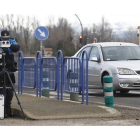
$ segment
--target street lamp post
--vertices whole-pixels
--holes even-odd
[[[82,32],[83,39],[82,40],[82,45],[84,45],[84,38],[83,27],[82,23],[80,19],[76,13],[75,15],[78,19],[80,23]]]

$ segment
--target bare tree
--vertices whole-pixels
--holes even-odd
[[[35,17],[33,17],[32,24],[33,22],[32,26],[32,30],[33,30],[31,37],[31,48],[30,52],[33,54],[37,52],[35,51],[37,51],[40,49],[39,46],[40,48],[39,44],[40,46],[39,42],[35,36],[34,31],[35,31],[38,26],[39,28],[39,24],[40,24],[37,18]]]
[[[94,38],[98,39],[97,40],[97,42],[110,42],[111,40],[113,28],[112,30],[110,23],[106,21],[104,17],[103,16],[101,23],[97,24],[93,24],[93,27],[89,29],[88,28],[84,28],[84,44],[91,43],[93,43]]]
[[[50,22],[51,24],[46,27],[48,28],[50,33],[49,37],[44,43],[46,47],[53,48],[54,52],[54,55],[56,55],[56,54],[59,49],[63,50],[65,56],[66,55],[73,55],[75,52],[75,46],[73,41],[74,35],[75,33],[73,29],[66,19],[62,18],[59,18],[57,24],[52,24],[52,22]]]
[[[14,18],[13,20],[14,17],[13,14],[9,15],[7,13],[6,17],[7,21],[7,28],[10,32],[13,28],[14,22]]]
[[[0,20],[1,29],[5,29],[5,25],[6,26],[4,18],[3,18],[1,15]]]
[[[127,31],[124,32],[124,36],[123,40],[127,42],[134,43],[138,44],[137,31],[137,29],[133,27],[129,27]]]
[[[104,42],[111,41],[111,35],[113,30],[112,29],[110,23],[108,23],[105,19],[105,17],[102,17],[102,21],[100,25],[99,24],[99,29],[98,29],[100,37],[100,42]]]

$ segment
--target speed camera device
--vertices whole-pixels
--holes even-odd
[[[8,41],[0,41],[0,48],[6,49],[10,48],[10,44],[11,46],[10,41],[6,40]],[[0,61],[2,58],[2,54],[0,54]]]
[[[10,48],[10,41],[0,41],[0,48]]]

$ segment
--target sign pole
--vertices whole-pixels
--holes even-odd
[[[41,26],[37,28],[35,32],[36,39],[37,38],[40,42],[40,50],[42,55],[44,55],[43,52],[44,54],[43,49],[44,49],[43,45],[43,41],[47,39],[49,36],[49,30],[45,27]],[[42,95],[44,95],[44,92],[46,95],[46,92],[47,92],[47,96],[49,96],[49,93],[48,95],[49,91],[47,90],[48,91],[42,91]],[[40,75],[41,73],[40,77],[42,75],[43,71],[40,70]],[[42,87],[42,86],[38,87],[40,88],[40,92]],[[40,80],[40,82],[41,82],[41,81]],[[37,90],[38,92],[38,89]]]
[[[43,44],[43,41],[40,41],[40,49],[42,55]]]

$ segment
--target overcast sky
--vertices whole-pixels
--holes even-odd
[[[140,24],[140,1],[136,0],[95,0],[44,0],[37,0],[39,1],[31,0],[26,0],[22,1],[18,0],[7,0],[6,3],[10,2],[8,3],[10,4],[5,4],[5,1],[1,2],[1,6],[0,8],[1,14],[15,14],[27,16],[27,15],[31,16],[35,16],[39,19],[42,26],[46,24],[48,20],[49,17],[54,17],[54,18],[56,22],[59,17],[62,17],[67,18],[70,23],[76,28],[80,27],[78,20],[75,15],[76,14],[78,15],[82,22],[84,27],[90,27],[93,23],[97,23],[101,22],[101,20],[102,16],[106,16],[105,17],[110,24],[111,22],[111,24],[115,31],[119,28],[121,27],[121,30],[126,30],[129,26],[133,26],[137,28]]]

